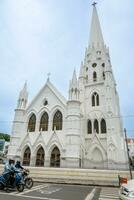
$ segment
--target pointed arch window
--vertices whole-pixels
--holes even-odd
[[[48,122],[49,118],[47,112],[45,112],[42,116],[40,122],[40,126],[39,130],[42,131],[40,130],[44,131],[48,131]]]
[[[58,147],[57,146],[53,148],[55,149],[52,150],[50,161],[50,167],[60,167],[60,151]]]
[[[28,131],[30,132],[34,132],[35,131],[36,123],[36,118],[35,114],[32,114],[32,115],[29,120],[28,125]]]
[[[97,92],[94,92],[92,96],[92,106],[99,106],[99,96]]]
[[[27,147],[24,153],[23,158],[23,165],[28,166],[30,165],[30,163],[31,151],[29,147]]]
[[[105,80],[105,72],[103,72],[103,80]]]
[[[62,130],[62,121],[63,121],[62,117],[63,119],[62,114],[60,111],[57,111],[54,116],[53,121],[53,131],[55,127],[57,131],[58,130]]]
[[[100,95],[96,94],[96,106],[99,106],[99,96]]]
[[[75,88],[75,95],[77,92],[77,88]]]
[[[98,120],[96,118],[94,121],[94,132],[99,133],[99,127]]]
[[[95,103],[96,97],[93,93],[92,98],[92,106],[95,106]]]
[[[102,119],[101,122],[101,133],[106,133],[107,132],[106,123],[105,119]]]
[[[97,74],[94,70],[93,75],[93,81],[96,82],[97,80]]]
[[[92,124],[91,120],[88,120],[87,126],[89,127],[87,127],[88,133],[88,134],[92,134]]]
[[[36,166],[44,166],[44,157],[45,155],[43,147],[40,147],[37,152],[36,159]]]

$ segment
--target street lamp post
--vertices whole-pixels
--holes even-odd
[[[129,169],[130,175],[131,180],[133,177],[132,176],[132,172],[130,164],[130,161],[129,152],[127,138],[127,134],[126,129],[124,129],[125,137],[126,145],[128,158]]]

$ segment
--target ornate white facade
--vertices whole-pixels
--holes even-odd
[[[93,9],[89,44],[86,50],[84,60],[81,64],[79,78],[77,78],[75,70],[69,87],[69,100],[65,99],[48,79],[44,86],[30,104],[28,104],[28,93],[26,83],[20,94],[13,124],[12,133],[8,156],[16,159],[20,159],[25,164],[33,166],[50,166],[82,168],[116,169],[126,168],[128,167],[128,163],[123,133],[122,122],[120,117],[119,100],[114,77],[110,60],[109,51],[104,42],[95,5],[94,4]]]

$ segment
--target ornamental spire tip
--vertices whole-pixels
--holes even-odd
[[[98,2],[93,2],[92,5],[93,6],[95,7],[97,3]]]

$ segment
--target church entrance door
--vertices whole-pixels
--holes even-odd
[[[30,163],[31,151],[29,147],[27,147],[24,153],[23,160],[23,165],[28,166],[30,165]]]
[[[104,165],[102,153],[99,148],[96,147],[92,153],[92,162],[93,168],[98,168],[99,169],[104,168]]]
[[[55,147],[52,152],[51,154],[50,165],[52,167],[60,167],[60,152],[58,148],[59,147]]]
[[[37,150],[36,161],[36,166],[44,166],[44,155],[45,155],[43,147],[40,147],[38,151]]]

